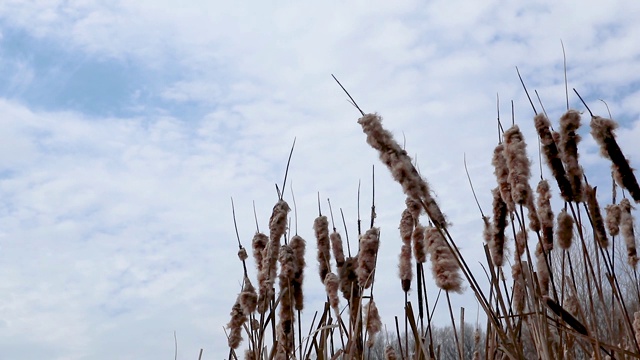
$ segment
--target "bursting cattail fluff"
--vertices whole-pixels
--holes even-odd
[[[411,249],[411,245],[414,221],[413,217],[408,209],[405,209],[402,214],[399,228],[402,241],[401,251],[399,257],[399,273],[402,289],[406,292],[410,290],[411,283],[413,274],[412,270],[411,257],[412,250]]]
[[[444,290],[462,293],[462,279],[460,275],[460,269],[453,253],[447,244],[446,241],[438,229],[434,227],[428,227],[426,233],[427,251],[429,252],[432,266],[432,270],[435,280],[437,286]]]
[[[561,158],[565,166],[567,177],[572,188],[573,200],[577,202],[582,201],[583,188],[582,184],[583,172],[578,162],[579,155],[577,146],[581,139],[580,135],[577,134],[577,131],[580,126],[580,114],[575,110],[569,110],[560,118],[560,141],[559,146],[561,150]]]
[[[319,275],[322,282],[330,271],[330,261],[331,255],[328,221],[326,216],[318,216],[314,222],[314,229],[317,242],[317,258],[319,266]]]
[[[241,292],[238,300],[240,304],[245,315],[248,315],[254,312],[256,308],[258,300],[258,296],[254,287],[251,282],[249,278],[245,276],[244,280],[244,284],[242,292]]]
[[[573,199],[571,186],[566,177],[565,171],[556,142],[553,137],[550,130],[550,123],[546,116],[542,113],[535,116],[534,123],[540,139],[542,147],[542,152],[556,181],[561,192],[562,197],[567,201],[571,201]]]
[[[241,336],[243,325],[247,321],[247,316],[244,312],[240,303],[239,298],[233,306],[230,314],[231,318],[230,322],[226,326],[229,330],[228,345],[233,349],[237,349],[242,341],[242,334]]]
[[[329,300],[330,306],[336,311],[338,311],[339,303],[338,291],[339,285],[339,280],[337,276],[333,272],[329,272],[326,277],[324,283],[325,287]]]
[[[525,301],[525,290],[524,279],[522,273],[522,265],[527,263],[523,261],[516,260],[512,266],[512,277],[514,282],[513,289],[512,303],[513,307],[517,313],[521,313],[524,309]]]
[[[263,250],[262,259],[262,266],[261,270],[258,274],[259,289],[258,310],[260,313],[264,313],[268,306],[268,302],[272,299],[275,294],[273,288],[277,274],[277,263],[280,250],[280,241],[286,230],[287,226],[287,216],[290,209],[287,203],[283,200],[279,200],[274,207],[269,222],[269,241],[266,248]]]
[[[585,193],[586,197],[587,205],[591,219],[594,229],[594,236],[601,247],[606,248],[608,247],[608,239],[606,233],[603,219],[600,211],[600,207],[597,200],[596,195],[596,188],[592,188],[589,184],[585,188]]]
[[[365,324],[367,335],[368,333],[367,347],[371,348],[375,343],[375,335],[380,332],[382,328],[382,324],[378,309],[373,299],[371,299],[364,309],[365,319]]]
[[[294,301],[294,306],[296,310],[302,310],[304,306],[303,284],[304,278],[304,269],[306,266],[305,255],[306,243],[304,239],[298,235],[296,235],[291,238],[290,245],[291,249],[292,249],[295,261],[295,273],[293,279],[291,279],[291,285]]]
[[[252,240],[252,244],[253,254],[258,272],[261,272],[262,270],[263,253],[268,243],[269,238],[264,233],[257,232],[254,236]]]
[[[540,221],[538,217],[538,212],[535,205],[534,200],[533,194],[530,193],[527,199],[526,205],[528,212],[529,224],[529,228],[536,233],[540,231],[541,227]]]
[[[379,246],[379,229],[374,227],[370,229],[360,237],[360,251],[358,257],[358,266],[356,272],[358,280],[358,284],[365,289],[371,286],[373,279],[373,273],[375,269],[376,259]]]
[[[606,206],[605,210],[606,212],[606,218],[605,218],[607,230],[611,236],[618,236],[620,229],[621,213],[621,209],[619,205],[611,204]]]
[[[341,274],[339,274],[340,284],[340,289],[345,299],[350,302],[359,296],[359,289],[357,280],[357,276],[356,272],[358,264],[358,257],[357,256],[353,257],[346,257],[344,265]]]
[[[500,143],[496,147],[493,154],[492,163],[494,167],[494,172],[498,185],[498,191],[503,201],[506,205],[509,211],[513,211],[515,208],[511,192],[511,186],[509,180],[509,170],[504,152],[504,144]]]
[[[516,124],[504,133],[505,143],[505,147],[504,151],[507,164],[509,171],[508,177],[511,188],[512,199],[516,203],[526,205],[531,191],[530,186],[528,182],[530,177],[530,162],[526,153],[526,143],[523,135]]]
[[[537,207],[538,217],[541,223],[543,242],[545,247],[545,251],[550,251],[553,247],[553,238],[554,218],[554,214],[550,203],[551,193],[549,185],[546,180],[541,180],[538,185],[536,190],[538,195],[537,202]]]
[[[241,247],[238,252],[238,256],[241,261],[245,261],[248,257],[248,255],[246,249],[243,247]]]
[[[415,227],[412,234],[413,245],[414,255],[417,262],[422,263],[426,262],[426,247],[424,237],[425,227],[418,223]]]
[[[628,258],[628,263],[635,269],[637,266],[638,260],[636,242],[634,230],[633,217],[631,213],[632,207],[628,199],[624,198],[620,203],[621,213],[620,227],[624,241],[626,246]]]
[[[446,227],[446,220],[434,198],[433,198],[428,184],[418,173],[412,163],[411,159],[407,154],[393,138],[392,134],[388,130],[384,129],[381,123],[382,119],[378,114],[366,114],[357,121],[362,127],[363,131],[367,136],[366,140],[368,144],[379,152],[379,156],[381,160],[389,169],[395,180],[400,183],[405,194],[417,201],[423,201],[426,206],[430,217],[432,221],[442,227]]]
[[[570,248],[572,243],[573,237],[573,232],[574,220],[572,216],[565,210],[567,209],[562,209],[557,218],[557,228],[556,233],[558,244],[562,249],[566,250]]]
[[[330,236],[331,247],[336,263],[337,268],[339,269],[343,267],[345,260],[344,252],[343,247],[343,243],[340,234],[335,231],[333,231]]]
[[[640,187],[629,163],[618,145],[613,132],[617,127],[617,123],[612,120],[603,118],[595,115],[591,120],[591,133],[593,137],[600,146],[602,155],[611,160],[615,180],[620,186],[627,189],[629,193],[636,202],[640,202]]]
[[[520,259],[524,253],[527,246],[527,234],[525,230],[522,229],[517,232],[515,242],[515,250],[516,259]]]

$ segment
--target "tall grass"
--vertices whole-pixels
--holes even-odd
[[[493,191],[492,217],[481,215],[484,223],[483,236],[487,274],[473,273],[448,230],[449,223],[437,203],[427,182],[417,171],[407,153],[384,127],[378,114],[363,114],[358,120],[370,144],[405,193],[407,207],[399,216],[399,263],[397,271],[404,296],[403,317],[387,325],[388,331],[383,331],[374,293],[381,229],[375,226],[375,206],[369,228],[359,233],[358,252],[345,254],[341,235],[334,225],[330,232],[328,218],[320,213],[313,224],[319,279],[326,289],[326,303],[322,309],[304,308],[303,281],[319,281],[315,276],[305,276],[305,251],[310,244],[297,234],[289,239],[286,234],[289,206],[281,197],[274,207],[267,235],[256,231],[251,246],[256,267],[258,290],[254,288],[246,272],[248,257],[241,244],[239,256],[245,268],[243,289],[232,309],[227,329],[230,359],[370,359],[380,355],[372,349],[384,349],[385,359],[438,359],[442,358],[507,359],[640,359],[640,287],[637,274],[637,255],[632,202],[640,202],[637,179],[615,139],[615,121],[591,115],[591,133],[601,147],[603,156],[611,161],[613,173],[612,197],[604,207],[598,202],[597,191],[580,165],[578,147],[582,116],[577,110],[569,110],[559,117],[558,134],[553,130],[551,121],[543,114],[537,114],[532,121],[539,137],[541,152],[553,178],[540,180],[534,190],[530,183],[531,173],[526,140],[517,124],[505,130],[493,153],[486,156],[494,167],[496,187]],[[427,276],[432,276],[447,302],[453,341],[453,354],[444,352],[431,317],[439,299],[428,299],[426,284]],[[482,328],[466,329],[463,309],[457,322],[449,297],[462,291],[464,280],[488,320]],[[302,328],[300,317],[303,310],[314,315],[310,328]],[[554,210],[551,198],[554,191],[560,194],[561,205]],[[504,248],[511,237],[515,242],[515,251],[511,254]],[[486,275],[489,286],[479,286]],[[415,300],[408,297],[410,290],[417,295]]]

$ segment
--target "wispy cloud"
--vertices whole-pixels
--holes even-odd
[[[531,112],[513,69],[518,65],[530,89],[538,90],[552,119],[557,119],[565,107],[561,39],[567,48],[569,85],[580,90],[595,111],[606,115],[603,98],[622,125],[618,137],[634,164],[640,157],[635,142],[639,135],[638,68],[638,3],[627,1],[588,4],[545,1],[532,5],[438,1],[426,5],[416,1],[289,4],[136,1],[114,5],[91,1],[28,2],[10,1],[0,4],[1,143],[0,160],[0,280],[0,344],[8,358],[107,359],[159,358],[173,353],[173,331],[177,330],[182,356],[195,356],[202,346],[208,359],[226,356],[223,328],[239,287],[241,266],[235,258],[237,248],[230,209],[230,196],[236,203],[241,238],[247,246],[254,229],[252,200],[256,201],[260,225],[264,228],[276,197],[273,183],[281,182],[289,146],[298,137],[290,175],[299,208],[298,232],[310,240],[317,192],[345,211],[354,246],[357,184],[362,179],[362,217],[368,218],[371,165],[379,162],[355,122],[357,114],[328,74],[336,73],[366,111],[379,111],[398,139],[405,138],[409,154],[416,154],[421,172],[428,178],[451,222],[465,254],[473,257],[481,243],[481,220],[474,206],[461,163],[464,152],[482,204],[488,209],[493,182],[490,158],[495,141],[496,93],[500,94],[502,120],[511,121],[510,99],[515,101],[515,118],[529,139],[531,158],[537,162]],[[400,289],[395,273],[399,242],[395,231],[405,198],[381,165],[376,167],[377,220],[384,230],[379,264],[391,270],[379,279],[379,288]],[[585,131],[582,155],[586,165],[598,171],[595,181],[608,185],[608,166]],[[386,323],[399,311],[398,299],[380,294],[377,302]],[[316,304],[323,301],[321,284],[310,277],[305,289]],[[462,297],[456,297],[454,305],[476,308]],[[582,110],[582,105],[570,94],[571,105]]]

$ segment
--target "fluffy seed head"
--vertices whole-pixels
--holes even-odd
[[[294,306],[296,310],[302,310],[304,306],[303,284],[304,278],[304,269],[306,266],[305,256],[306,242],[302,237],[296,235],[291,238],[290,244],[295,260],[295,266],[296,270],[291,283],[294,301]]]
[[[500,143],[496,147],[493,154],[492,163],[494,167],[494,172],[498,185],[499,193],[510,212],[516,208],[515,207],[511,193],[511,186],[509,180],[509,170],[504,152],[504,144]]]
[[[538,185],[536,191],[538,195],[537,202],[537,213],[541,224],[543,241],[546,251],[552,250],[553,245],[554,214],[550,203],[551,193],[549,185],[546,180],[541,180]]]
[[[571,201],[573,199],[571,185],[567,180],[565,170],[560,157],[560,153],[552,134],[550,130],[550,123],[546,116],[542,113],[535,116],[534,121],[535,126],[541,141],[542,149],[545,159],[560,189],[562,197],[567,201]]]
[[[620,202],[621,214],[620,228],[624,239],[627,251],[628,259],[628,263],[635,269],[637,266],[638,260],[636,242],[634,230],[633,217],[631,213],[632,207],[628,199],[625,198]]]
[[[504,151],[507,164],[509,171],[508,179],[510,184],[513,201],[518,204],[526,204],[531,191],[528,181],[530,177],[530,162],[526,153],[526,143],[522,134],[517,125],[514,125],[504,133],[505,143],[505,147]]]
[[[342,240],[340,234],[335,231],[331,233],[330,238],[331,246],[336,263],[337,268],[341,268],[344,265],[345,259]]]
[[[373,272],[375,268],[376,258],[379,246],[379,229],[374,227],[370,229],[360,237],[360,251],[358,257],[358,266],[356,272],[358,279],[358,284],[365,289],[371,286],[373,279]]]
[[[339,278],[333,272],[329,272],[326,277],[324,283],[325,287],[329,300],[330,305],[333,309],[337,311],[339,306],[338,287],[339,289]]]
[[[380,332],[382,328],[382,324],[378,309],[373,299],[371,299],[364,309],[365,319],[365,324],[366,330],[368,334],[367,347],[371,348],[375,343],[375,335]]]
[[[582,182],[583,172],[578,162],[579,155],[577,146],[581,139],[576,130],[580,127],[580,113],[575,110],[569,110],[560,118],[560,141],[559,146],[561,150],[561,158],[565,166],[567,177],[572,188],[573,200],[578,202],[583,200],[583,189]]]
[[[617,236],[620,230],[621,210],[619,205],[611,204],[606,206],[605,211],[606,209],[606,226],[608,231],[611,236]]]
[[[426,247],[424,237],[425,227],[418,223],[415,227],[413,231],[412,237],[413,243],[414,256],[417,262],[424,263],[426,260]]]
[[[536,253],[535,251],[536,259],[537,275],[540,288],[542,296],[548,295],[549,286],[550,280],[550,275],[548,267],[546,262],[545,255],[539,242],[536,247]]]
[[[630,166],[628,161],[622,152],[616,140],[613,131],[618,127],[617,123],[612,120],[594,116],[591,121],[591,134],[600,146],[602,155],[611,160],[615,180],[621,187],[626,188],[636,203],[640,203],[640,187],[634,174],[633,170]]]
[[[492,192],[493,196],[493,233],[490,241],[488,242],[492,257],[492,260],[495,266],[503,266],[504,258],[505,231],[507,224],[507,206],[500,194],[499,188],[495,188]]]
[[[258,272],[262,271],[263,252],[268,242],[269,238],[264,233],[257,232],[254,236],[252,240],[252,244],[253,254]]]
[[[409,291],[413,274],[411,260],[411,245],[414,221],[410,211],[406,208],[402,214],[399,228],[402,240],[401,251],[399,257],[399,274],[403,291]]]
[[[254,287],[251,282],[249,278],[245,276],[243,289],[239,297],[239,302],[242,308],[245,315],[248,315],[254,312],[256,308],[258,300],[258,296]]]
[[[317,242],[317,258],[319,265],[319,276],[323,282],[330,270],[330,264],[331,254],[328,221],[326,216],[318,216],[314,222],[314,229]]]
[[[432,265],[432,271],[437,286],[443,290],[462,293],[462,279],[460,275],[460,269],[454,255],[439,230],[434,227],[428,227],[426,232],[427,246],[427,251],[429,252]]]
[[[228,344],[230,348],[237,349],[242,341],[242,337],[241,333],[243,324],[247,321],[247,317],[243,311],[242,307],[238,299],[232,308],[230,315],[231,315],[231,320],[226,326],[230,331],[229,333]]]
[[[565,250],[569,249],[572,243],[573,237],[573,232],[574,220],[572,216],[564,209],[558,214],[557,221],[558,226],[556,232],[558,244],[561,248]]]

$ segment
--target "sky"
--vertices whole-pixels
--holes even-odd
[[[383,229],[376,286],[383,323],[390,324],[401,311],[403,298],[396,270],[400,244],[397,228],[405,197],[367,144],[357,121],[359,114],[330,76],[334,73],[366,112],[380,112],[386,125],[414,157],[452,225],[451,233],[476,272],[482,243],[482,222],[464,174],[464,155],[483,211],[490,212],[490,190],[495,184],[490,161],[496,142],[497,93],[501,118],[510,125],[512,99],[515,119],[527,137],[534,170],[539,168],[532,112],[514,69],[517,65],[529,89],[537,90],[554,125],[566,107],[561,40],[566,48],[568,86],[578,90],[596,114],[607,115],[603,99],[620,125],[617,138],[633,166],[640,162],[640,3],[636,1],[415,1],[229,2],[186,0],[95,1],[91,0],[4,0],[0,4],[0,343],[2,359],[173,359],[175,331],[180,359],[195,359],[203,348],[203,359],[222,359],[228,352],[223,329],[243,280],[231,210],[233,196],[241,242],[248,247],[255,230],[253,202],[261,230],[266,230],[270,212],[277,199],[274,183],[282,183],[290,147],[296,138],[285,199],[292,205],[291,188],[295,195],[298,217],[290,229],[308,240],[305,291],[309,303],[303,316],[306,322],[326,298],[316,273],[312,225],[320,192],[324,214],[330,197],[335,214],[343,208],[352,248],[356,246],[357,191],[360,180],[362,217],[367,222],[372,190],[371,171],[375,164],[377,224]],[[609,167],[584,125],[580,159],[593,184],[610,189]],[[469,291],[452,297],[454,308],[465,306],[467,319],[476,319],[477,307]],[[571,92],[570,106],[583,112],[585,108]],[[448,314],[442,306],[435,319],[446,325]]]

